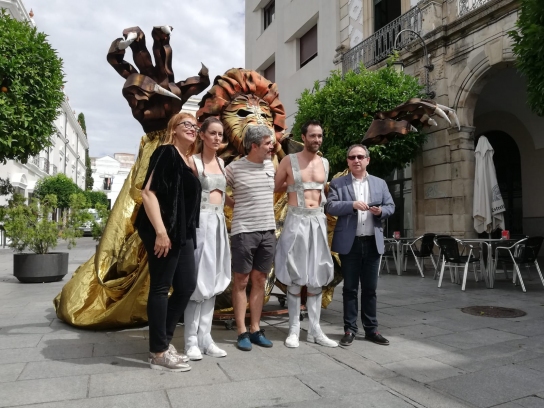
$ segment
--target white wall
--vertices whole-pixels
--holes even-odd
[[[100,191],[105,193],[110,201],[111,208],[113,206],[130,171],[135,159],[135,155],[133,155],[131,163],[126,160],[122,163],[114,158],[109,156],[105,156],[98,158],[92,158],[91,161],[92,176],[94,181],[93,187],[93,191]],[[104,190],[104,179],[107,177],[112,179],[111,190]]]
[[[28,21],[34,24],[33,20],[29,15],[22,1],[23,0],[0,0],[0,9],[6,9],[7,11],[13,18],[21,21],[24,20]]]
[[[296,99],[299,98],[304,89],[311,89],[315,81],[325,79],[335,67],[333,60],[336,54],[336,49],[339,44],[339,11],[338,2],[333,0],[275,0],[275,19],[264,32],[263,8],[270,2],[261,0],[247,0],[245,13],[246,31],[245,45],[246,49],[246,68],[256,70],[261,73],[273,62],[275,62],[276,78],[281,101],[286,109],[287,124],[290,128],[294,121],[294,116],[297,110]],[[318,56],[303,67],[299,69],[298,52],[298,39],[317,23],[318,27]]]

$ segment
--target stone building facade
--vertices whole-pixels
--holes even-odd
[[[400,170],[388,180],[399,211],[388,230],[401,230],[407,235],[419,235],[425,232],[445,233],[461,237],[472,237],[476,234],[473,227],[474,148],[480,135],[486,135],[495,151],[494,159],[499,185],[507,210],[505,215],[506,227],[513,234],[544,235],[544,191],[540,177],[544,170],[544,119],[533,114],[527,106],[526,83],[517,71],[508,31],[514,30],[520,7],[520,0],[334,0],[334,10],[324,8],[323,0],[276,0],[275,35],[268,36],[262,26],[258,36],[255,31],[263,9],[271,2],[250,0],[246,5],[246,68],[262,69],[267,54],[274,48],[276,57],[305,32],[290,28],[299,35],[294,40],[277,35],[285,24],[307,26],[308,19],[301,13],[285,13],[301,4],[305,3],[317,25],[318,56],[311,62],[323,69],[308,72],[303,81],[306,88],[311,87],[314,81],[326,79],[327,69],[356,70],[360,61],[369,69],[380,69],[393,50],[394,41],[400,31],[406,29],[414,30],[421,38],[407,32],[399,36],[400,59],[406,73],[419,78],[422,85],[427,83],[435,101],[456,109],[462,130],[448,128],[446,121],[438,120],[438,127],[431,128],[422,152],[407,169]],[[295,76],[275,76],[288,115],[294,116],[300,83],[294,84]],[[275,72],[294,67],[291,61],[275,58]],[[429,55],[429,69],[425,53]],[[336,54],[331,58],[333,46]]]

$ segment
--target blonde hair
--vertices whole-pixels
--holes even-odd
[[[169,144],[173,144],[174,138],[174,133],[175,129],[180,122],[184,119],[189,118],[196,120],[195,116],[193,114],[184,112],[180,112],[171,117],[168,123],[165,138],[162,142],[163,145]],[[192,154],[195,148],[195,143],[193,143],[189,149],[188,155]]]

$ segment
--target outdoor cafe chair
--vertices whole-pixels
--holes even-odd
[[[497,254],[495,249],[499,246],[504,246],[512,242],[517,242],[529,237],[525,235],[517,234],[512,234],[510,238],[506,240],[496,241],[491,243],[491,247],[492,253],[493,265],[497,265],[493,269],[495,275],[498,271],[496,268],[500,262],[506,280],[509,280],[507,265],[512,263],[510,256],[507,251],[502,251]],[[529,266],[527,263],[526,265],[527,269]],[[530,270],[529,272],[529,278],[530,276]]]
[[[387,270],[388,275],[390,272],[388,260],[392,258],[396,265],[396,246],[397,244],[395,240],[387,239],[386,237],[384,244],[384,252],[380,258],[380,262],[379,273],[385,267]]]
[[[544,279],[539,266],[537,259],[540,249],[544,240],[544,237],[540,236],[536,236],[522,239],[509,246],[496,246],[495,251],[494,270],[496,270],[497,263],[500,261],[511,263],[514,265],[513,282],[515,285],[516,281],[516,274],[519,279],[523,292],[527,292],[519,268],[519,265],[523,265],[530,266],[530,264],[534,264],[541,280],[544,286]],[[500,257],[499,252],[507,253],[507,257]]]
[[[457,268],[464,266],[464,270],[461,291],[465,290],[469,264],[473,263],[475,279],[478,282],[478,277],[476,271],[476,265],[480,260],[473,255],[474,246],[464,243],[460,240],[449,236],[438,236],[435,240],[435,242],[440,249],[442,260],[442,264],[439,277],[438,287],[440,288],[442,281],[445,267],[447,266],[455,268],[456,274],[457,277]],[[469,252],[467,256],[462,255],[467,248]],[[463,247],[463,252],[459,251],[459,246]]]
[[[417,266],[422,277],[424,277],[424,264],[425,258],[430,258],[436,273],[437,265],[433,257],[434,239],[437,235],[433,233],[427,233],[415,239],[413,242],[404,244],[404,246],[409,248],[411,252],[406,251],[404,254],[404,266],[403,271],[406,271],[406,267],[408,258],[410,253],[413,255]],[[419,247],[415,244],[420,241]],[[421,261],[421,265],[418,259],[418,257]]]
[[[434,244],[438,247],[438,254],[435,271],[433,279],[436,280],[439,274],[439,271],[438,266],[440,263],[440,259],[442,258],[441,254],[442,254],[440,247],[436,244],[436,239],[442,237],[451,237],[448,235],[440,235],[436,234],[433,240]],[[450,265],[449,268],[452,283],[456,282],[455,281],[454,278],[452,271],[452,267]]]

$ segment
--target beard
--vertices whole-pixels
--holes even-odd
[[[312,153],[317,153],[319,150],[321,146],[320,144],[316,145],[317,144],[305,144],[305,146],[306,150]]]

